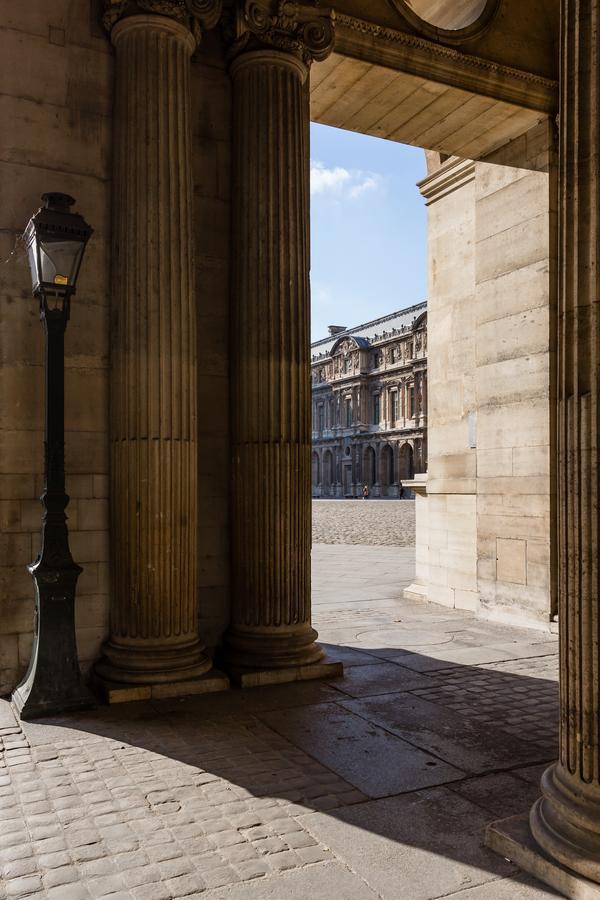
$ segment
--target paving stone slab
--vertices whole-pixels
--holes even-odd
[[[356,715],[351,710],[328,704],[289,711],[285,718],[275,713],[261,714],[260,718],[282,735],[370,797],[383,797],[427,786],[445,783],[464,777],[464,772],[438,759]]]
[[[471,722],[468,718],[408,693],[397,693],[362,700],[340,701],[340,705],[370,722],[383,727],[419,748],[454,766],[471,773],[482,773],[491,769],[507,768],[539,762],[543,755],[538,747],[507,734],[493,725],[485,725],[479,721]]]
[[[376,900],[378,894],[372,889],[356,874],[338,862],[330,862],[305,867],[292,873],[285,873],[277,877],[260,878],[241,884],[233,885],[217,890],[209,890],[202,894],[203,900]]]
[[[515,874],[515,867],[483,847],[484,829],[490,814],[442,787],[402,796],[371,801],[329,816],[315,813],[303,816],[301,821],[316,838],[327,846],[345,863],[360,874],[381,897],[390,899],[430,900],[490,882],[499,877]]]
[[[370,666],[354,666],[346,672],[343,678],[332,684],[342,693],[352,697],[366,697],[394,692],[408,691],[418,688],[429,688],[432,682],[427,677],[396,664],[395,663],[380,663]]]
[[[462,891],[455,896],[455,900],[547,900],[563,896],[530,876],[522,875],[512,878],[502,879],[480,886]]]
[[[448,786],[449,788],[468,800],[487,810],[493,818],[501,818],[519,814],[529,809],[540,795],[539,781],[532,783],[525,781],[514,774],[505,772],[466,779]]]

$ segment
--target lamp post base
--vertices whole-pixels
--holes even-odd
[[[97,707],[97,701],[80,676],[79,683],[72,684],[67,695],[60,689],[54,690],[46,683],[41,691],[36,681],[34,672],[16,688],[11,697],[11,705],[20,719],[27,720],[73,712]]]
[[[42,557],[29,567],[36,589],[36,633],[27,675],[12,694],[11,701],[15,710],[23,720],[92,708],[97,705],[97,701],[85,683],[79,668],[74,625],[74,603],[76,582],[81,570],[71,559],[62,568],[52,568]],[[50,542],[46,539],[46,550]]]

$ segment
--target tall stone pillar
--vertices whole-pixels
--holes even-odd
[[[542,777],[542,798],[531,811],[531,829],[537,841],[551,856],[593,881],[600,882],[600,568],[599,545],[600,525],[599,458],[600,436],[599,401],[600,379],[600,242],[598,214],[600,207],[600,134],[597,125],[600,78],[600,45],[598,41],[600,10],[599,0],[562,0],[562,73],[560,123],[560,199],[558,371],[558,476],[560,672],[560,739],[559,760]]]
[[[599,458],[600,436],[599,397],[600,381],[600,242],[598,213],[600,208],[600,131],[597,123],[600,80],[599,0],[561,0],[561,79],[559,176],[559,267],[558,350],[558,474],[557,497],[558,516],[560,667],[560,719],[559,760],[542,775],[542,795],[528,815],[531,833],[546,855],[536,853],[522,823],[510,819],[489,827],[487,843],[569,897],[597,896],[589,881],[600,883],[600,567],[599,546],[600,524]]]
[[[232,295],[232,438],[233,442],[232,537],[232,622],[227,641],[226,660],[233,676],[244,686],[341,674],[341,665],[322,665],[323,651],[315,642],[317,635],[311,624],[310,365],[309,218],[309,104],[307,78],[310,61],[328,56],[333,40],[332,16],[307,5],[249,1],[238,5],[232,28],[233,125],[234,129],[233,208],[235,268]]]
[[[198,635],[198,556],[196,308],[192,246],[192,178],[190,108],[190,60],[202,28],[215,24],[220,13],[218,0],[134,0],[108,3],[105,18],[117,54],[114,121],[111,435],[111,555],[112,573],[110,637],[95,671],[112,700],[187,693],[205,689],[196,680],[211,668]]]

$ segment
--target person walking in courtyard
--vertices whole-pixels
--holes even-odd
[[[367,500],[369,497],[369,489],[367,484],[364,484],[362,492],[363,500]]]

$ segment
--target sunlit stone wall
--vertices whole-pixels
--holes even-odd
[[[485,616],[547,628],[554,612],[551,528],[555,508],[550,467],[553,301],[554,267],[552,233],[555,224],[554,193],[555,154],[550,126],[544,123],[496,153],[489,161],[473,163],[452,158],[437,164],[420,186],[429,206],[429,456],[427,532],[417,530],[417,543],[427,544],[429,561],[428,596],[431,601],[473,610]]]

